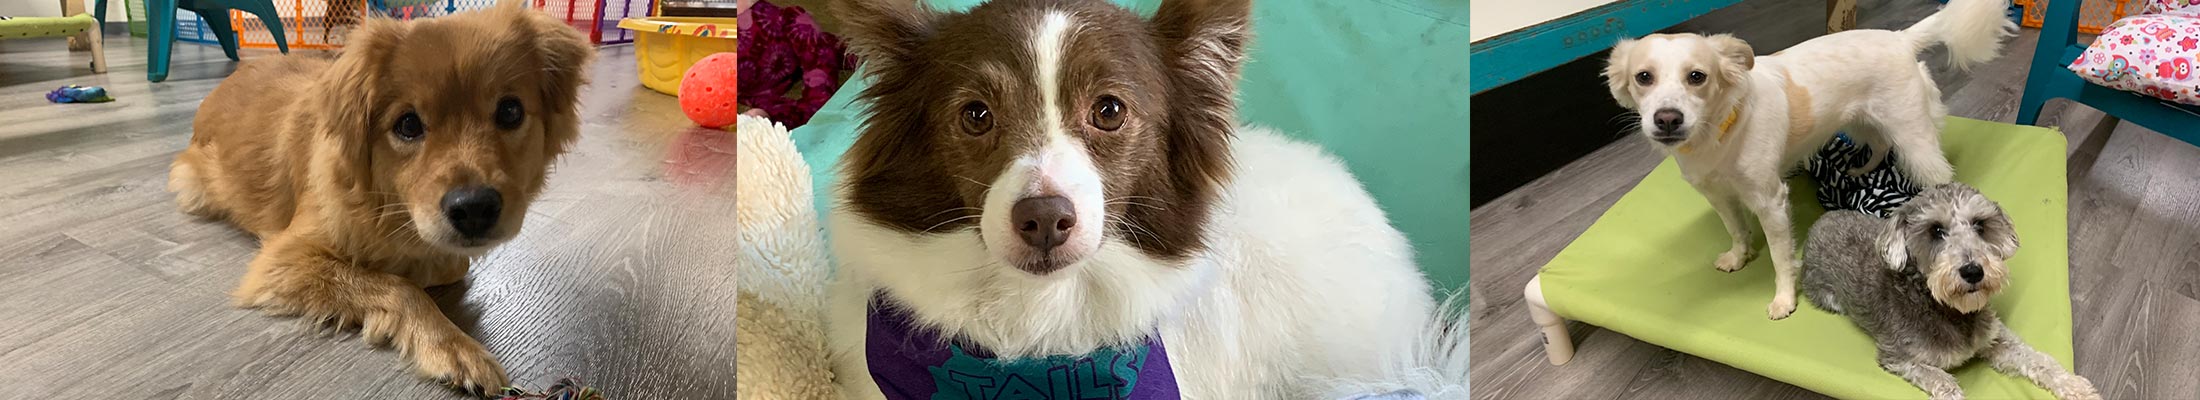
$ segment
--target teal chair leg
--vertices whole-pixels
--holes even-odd
[[[280,50],[284,54],[288,54],[287,42],[283,22],[271,1],[264,0],[250,1],[233,2],[227,5],[235,8],[241,11],[255,15],[263,23]]]
[[[2015,122],[2022,125],[2032,125],[2036,123],[2040,109],[2047,100],[2058,97],[2076,99],[2085,82],[2063,67],[2076,57],[2066,58],[2077,38],[2076,27],[2080,2],[2074,1],[2049,2],[2045,16],[2026,81],[2026,88],[2020,103],[2019,114]]]
[[[228,10],[219,8],[208,10],[196,10],[217,38],[220,45],[226,56],[233,61],[241,61],[238,52],[239,43],[234,32]]]
[[[147,62],[147,76],[149,81],[160,82],[165,80],[169,72],[169,61],[175,34],[175,23],[176,15],[175,0],[147,0],[149,55]]]

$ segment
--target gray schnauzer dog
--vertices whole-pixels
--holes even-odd
[[[1957,379],[1946,370],[1983,357],[1996,371],[2029,379],[2062,399],[2098,399],[2098,395],[2090,381],[2062,368],[2055,360],[2025,344],[1994,315],[1987,302],[2008,283],[2004,261],[2017,251],[2018,241],[2010,220],[1997,204],[1966,184],[1950,183],[1926,189],[1883,220],[1857,211],[1831,211],[1820,218],[1809,232],[1800,283],[1805,297],[1820,309],[1847,316],[1875,340],[1880,366],[1925,391],[1933,399],[1963,399]]]

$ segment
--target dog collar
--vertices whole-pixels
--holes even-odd
[[[866,363],[870,374],[887,399],[902,400],[1020,399],[1025,398],[1142,400],[1180,399],[1173,371],[1158,335],[1150,335],[1141,345],[1127,348],[1104,348],[1088,354],[1011,360],[999,360],[985,350],[940,338],[934,330],[915,326],[906,312],[885,303],[884,296],[874,295],[867,312]]]
[[[1720,132],[1718,138],[1721,143],[1726,142],[1730,135],[1732,127],[1738,122],[1738,118],[1741,113],[1741,105],[1737,104],[1730,112],[1728,116],[1720,127]]]
[[[1738,104],[1731,109],[1727,117],[1719,127],[1718,142],[1723,143],[1727,141],[1731,135],[1732,127],[1738,122],[1738,118],[1741,113],[1741,105]],[[1677,149],[1679,153],[1685,155],[1692,152],[1693,142],[1682,146]]]

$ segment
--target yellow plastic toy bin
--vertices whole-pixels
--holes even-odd
[[[733,18],[687,17],[624,18],[617,26],[636,32],[635,47],[639,78],[644,86],[669,95],[677,95],[681,81],[687,69],[699,60],[712,54],[737,51],[737,20]]]

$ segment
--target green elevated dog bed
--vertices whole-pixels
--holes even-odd
[[[1369,2],[1255,1],[1252,21],[1256,35],[1239,86],[1240,121],[1266,126],[1321,145],[1342,159],[1383,208],[1392,223],[1412,241],[1419,265],[1438,289],[1464,288],[1468,275],[1468,94],[1466,2],[1434,0],[1390,0]],[[861,78],[851,80],[806,124],[791,133],[812,171],[821,212],[827,212],[829,189],[837,180],[835,164],[853,141],[862,108],[853,97],[868,84]],[[964,10],[982,0],[927,0],[939,10]],[[1160,0],[1115,0],[1150,17]]]
[[[104,73],[107,66],[105,60],[101,33],[98,21],[90,13],[80,13],[76,15],[64,17],[8,17],[0,16],[0,40],[9,39],[70,36],[89,33],[86,37],[93,59],[91,65],[93,72]]]
[[[1527,289],[1531,303],[1540,298],[1556,315],[1609,329],[1657,345],[1702,357],[1835,397],[1880,399],[1925,397],[1923,392],[1877,366],[1874,344],[1848,320],[1802,303],[1792,317],[1777,321],[1766,319],[1765,307],[1774,289],[1770,256],[1762,255],[1737,273],[1722,273],[1711,267],[1716,257],[1730,247],[1729,237],[1708,202],[1683,180],[1676,164],[1667,159],[1540,271]],[[1976,187],[2003,207],[2015,225],[2022,246],[2008,262],[2011,284],[1991,304],[2003,321],[2032,346],[2069,366],[2072,358],[2064,136],[2052,130],[1951,117],[1943,136],[1944,153],[1957,168],[1957,180]],[[2053,398],[2048,392],[2018,377],[2003,375],[1977,360],[1954,371],[1970,399]],[[1799,179],[1790,182],[1797,233],[1803,233],[1821,213],[1810,182]],[[1564,363],[1572,348],[1561,322],[1542,314],[1537,321],[1546,327],[1547,349],[1555,363]]]
[[[95,20],[90,14],[78,14],[70,17],[22,17],[0,18],[0,39],[69,36],[83,33],[93,27]]]

